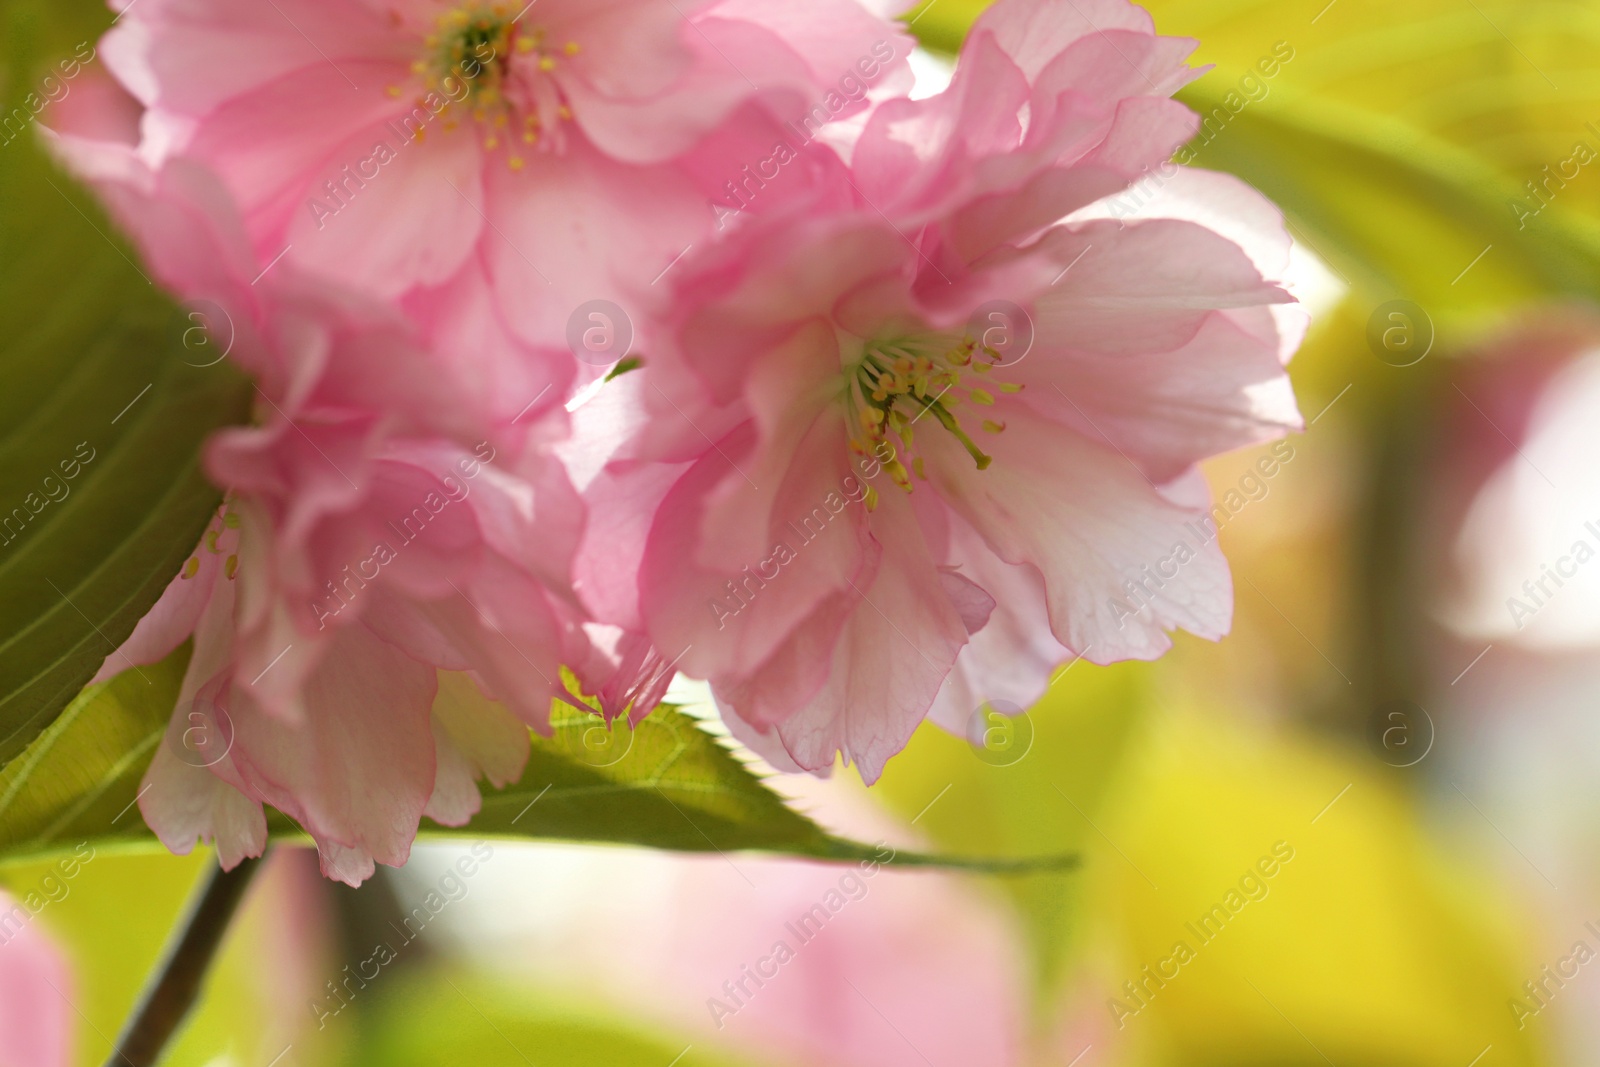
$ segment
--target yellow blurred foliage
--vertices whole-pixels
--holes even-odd
[[[1348,755],[1230,723],[1219,714],[1182,713],[1160,718],[1109,807],[1106,839],[1089,864],[1088,914],[1112,919],[1094,955],[1107,1026],[1120,1063],[1324,1063],[1465,1067],[1482,1053],[1481,1067],[1511,1067],[1542,1062],[1540,1051],[1516,1031],[1504,1000],[1516,983],[1514,913],[1435,855],[1407,798]],[[1195,953],[1181,968],[1165,963],[1180,940]],[[1146,964],[1177,975],[1161,984],[1145,978]],[[1143,1005],[1126,991],[1125,982],[1143,983]],[[1216,904],[1229,916],[1198,925]],[[1112,1010],[1113,996],[1129,1011]]]

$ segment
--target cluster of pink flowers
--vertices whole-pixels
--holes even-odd
[[[137,0],[100,46],[119,85],[56,125],[57,153],[100,191],[165,286],[213,314],[256,389],[254,423],[216,435],[204,461],[227,500],[193,559],[104,673],[195,643],[172,729],[223,736],[213,759],[163,745],[149,772],[143,815],[172,849],[214,840],[226,865],[264,849],[268,803],[315,837],[327,875],[352,882],[405,859],[422,817],[460,825],[478,810],[480,777],[498,785],[519,775],[533,730],[574,687],[599,698],[608,716],[648,714],[676,671],[709,682],[731,731],[777,768],[826,773],[842,755],[872,781],[926,717],[962,733],[985,701],[1033,702],[1062,663],[1158,657],[1177,628],[1216,639],[1231,621],[1230,576],[1214,542],[1192,548],[1182,530],[1209,502],[1196,462],[1300,426],[1284,369],[1305,322],[1281,285],[1291,244],[1272,205],[1230,177],[1163,166],[1197,126],[1170,94],[1191,78],[1190,41],[1158,36],[1147,13],[1123,0],[1000,0],[975,26],[947,89],[918,99],[894,0],[275,0]],[[1112,199],[1158,167],[1165,181],[1134,217]]]

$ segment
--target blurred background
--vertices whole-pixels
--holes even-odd
[[[1293,286],[1317,317],[1292,371],[1308,428],[1284,447],[1222,458],[1208,469],[1236,588],[1235,632],[1217,646],[1185,637],[1161,663],[1067,667],[1042,703],[1019,718],[993,717],[978,747],[927,726],[870,792],[852,775],[777,784],[825,826],[871,842],[989,857],[1080,851],[1077,872],[996,877],[496,842],[421,846],[411,866],[353,891],[318,879],[312,856],[280,849],[257,885],[172,1064],[289,1067],[458,1063],[670,1067],[882,1067],[1326,1064],[1342,1067],[1512,1067],[1600,1063],[1600,466],[1600,3],[1545,0],[1160,0],[1149,5],[1162,32],[1198,38],[1197,63],[1215,65],[1181,95],[1206,118],[1191,164],[1237,172],[1283,205],[1300,248]],[[73,863],[1,868],[0,886],[49,899],[28,936],[0,950],[0,1011],[59,1012],[75,1063],[100,1064],[208,858],[105,853]],[[934,81],[982,4],[937,0],[907,16],[931,51],[920,65]],[[705,716],[704,694],[680,685],[675,698]],[[47,979],[62,996],[25,1001]]]

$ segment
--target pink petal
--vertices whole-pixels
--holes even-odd
[[[1013,565],[1032,564],[1044,576],[1051,628],[1058,641],[1096,663],[1156,658],[1171,646],[1167,632],[1178,627],[1211,639],[1221,638],[1231,623],[1232,595],[1227,566],[1216,543],[1187,525],[1203,519],[1204,512],[1173,505],[1126,458],[1016,404],[1002,411],[1008,430],[984,440],[995,462],[982,472],[949,435],[924,434],[928,475],[943,496],[980,533],[998,557]],[[1187,554],[1187,563],[1175,564],[1175,556]]]
[[[753,540],[748,519],[736,530],[714,520],[716,512],[707,508],[721,487],[729,487],[742,500],[754,493],[728,463],[749,463],[749,428],[727,438],[684,476],[662,504],[640,572],[641,603],[655,646],[671,659],[682,654],[681,669],[698,678],[743,671],[767,659],[825,598],[846,591],[867,564],[864,504],[846,493],[846,484],[857,484],[841,443],[844,435],[837,413],[818,420],[798,442],[799,461],[760,471],[772,491],[771,503],[755,508]]]
[[[1154,24],[1148,12],[1127,0],[1075,0],[1065,5],[1049,0],[1001,0],[985,11],[968,34],[972,39],[991,32],[1005,53],[1013,59],[1030,80],[1036,78],[1052,61],[1079,41],[1118,31],[1141,35],[1154,34]]]
[[[381,14],[351,2],[312,0],[277,0],[264,6],[247,0],[145,0],[132,8],[102,42],[106,65],[148,105],[197,115],[284,76],[357,58],[411,59],[413,47]],[[306,118],[319,118],[314,96],[304,97]],[[367,95],[382,95],[382,82],[365,84]],[[360,92],[341,79],[345,94]]]
[[[424,814],[435,821],[448,826],[464,826],[481,808],[482,800],[477,781],[484,777],[496,788],[502,788],[519,778],[531,748],[527,728],[503,707],[486,699],[466,675],[443,672],[439,678],[439,692],[433,708],[433,732],[438,762],[434,790]]]
[[[903,748],[920,722],[968,637],[967,628],[945,591],[908,501],[890,489],[872,515],[872,535],[884,545],[881,562],[871,583],[849,593],[850,613],[834,646],[797,648],[797,642],[779,651],[770,667],[735,686],[715,685],[719,697],[738,707],[753,700],[783,662],[796,655],[826,656],[826,681],[820,692],[774,727],[794,762],[811,771],[832,766],[837,753],[854,763],[868,784],[877,779],[888,759]]]
[[[435,673],[356,628],[340,628],[327,640],[332,647],[324,663],[308,680],[302,693],[307,712],[300,724],[283,723],[250,707],[245,693],[236,690],[233,716],[237,732],[233,760],[247,784],[266,802],[296,817],[321,845],[334,847],[323,858],[335,857],[343,874],[375,860],[395,866],[405,863],[421,814],[433,792],[435,767],[430,713],[436,690]],[[366,858],[352,862],[348,854]]]
[[[973,715],[986,703],[1002,702],[1028,709],[1045,693],[1054,669],[1073,656],[1051,633],[1044,580],[1035,566],[1009,564],[997,556],[970,525],[957,518],[952,526],[950,559],[958,564],[962,574],[984,590],[996,604],[985,625],[969,637],[928,716],[948,731],[972,740]]]
[[[418,144],[404,141],[385,125],[358,134],[337,150],[323,173],[345,192],[338,200],[324,191],[313,176],[303,191],[310,201],[338,210],[330,215],[304,209],[296,212],[285,237],[293,261],[306,269],[347,282],[375,295],[393,298],[414,287],[441,285],[455,276],[485,230],[482,150],[469,134],[444,135]],[[389,164],[370,163],[380,145],[398,154]],[[338,173],[341,159],[353,169],[347,177]]]
[[[248,857],[259,857],[264,853],[269,835],[262,806],[208,770],[185,763],[172,754],[173,734],[169,731],[143,780],[139,806],[145,820],[167,848],[178,855],[188,855],[198,844],[215,843],[222,868],[231,870]],[[183,724],[174,719],[180,733]]]
[[[486,257],[499,300],[512,317],[511,327],[530,343],[567,347],[567,321],[583,303],[608,299],[630,313],[636,333],[636,350],[649,350],[645,310],[652,295],[651,283],[700,238],[712,217],[705,200],[682,173],[670,167],[628,167],[605,160],[577,141],[564,154],[544,156],[519,174],[494,166],[488,170],[486,212],[496,225],[484,235]]]

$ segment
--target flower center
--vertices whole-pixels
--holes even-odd
[[[553,45],[542,28],[522,26],[514,5],[505,3],[466,3],[440,14],[433,32],[426,37],[424,55],[411,66],[420,105],[431,97],[448,133],[469,120],[477,130],[487,153],[505,152],[508,168],[520,171],[526,163],[522,153],[534,149],[562,151],[566,139],[560,124],[573,116],[558,76],[560,63],[582,52],[576,40]],[[390,96],[404,95],[404,86],[389,86]],[[414,135],[419,141],[424,135],[420,127]]]
[[[897,485],[908,492],[912,489],[911,472],[924,481],[923,458],[914,449],[915,426],[925,418],[956,438],[982,471],[993,461],[963,427],[957,407],[967,404],[985,408],[995,405],[994,393],[964,377],[984,378],[1005,361],[1000,353],[967,335],[920,334],[877,338],[866,343],[847,375],[844,402],[852,412],[855,431],[849,443],[858,455],[876,454]],[[998,434],[1005,430],[1005,423],[984,417],[980,423],[984,432]],[[1019,393],[1024,387],[1018,383],[994,382],[995,388],[1001,393]],[[911,460],[910,473],[901,457]]]

